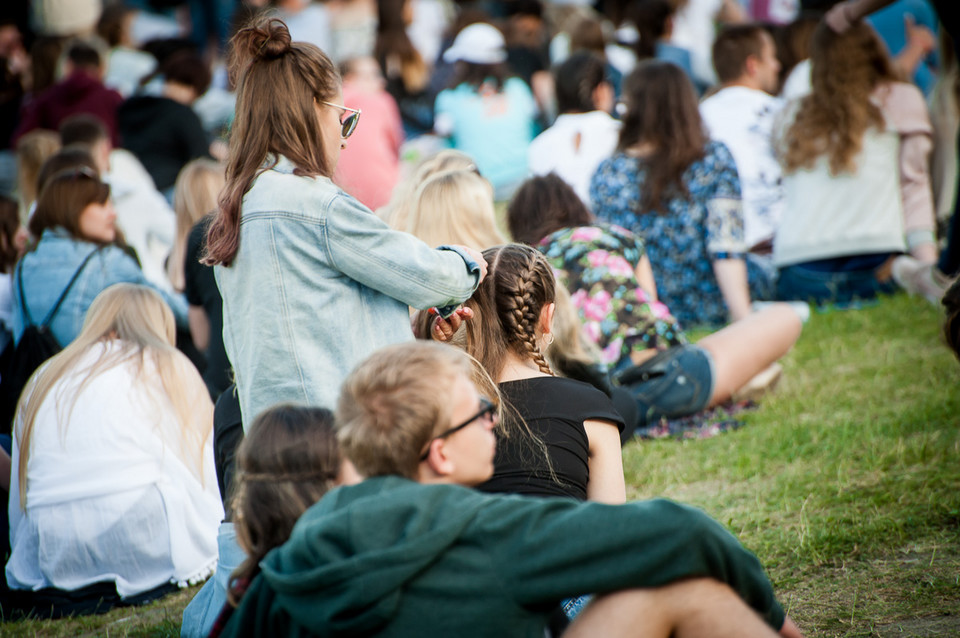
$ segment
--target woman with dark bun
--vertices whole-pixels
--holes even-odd
[[[395,231],[331,182],[339,157],[361,114],[343,103],[340,76],[330,59],[314,45],[293,41],[281,20],[271,19],[242,28],[233,39],[232,73],[237,79],[237,105],[227,167],[227,183],[221,195],[219,211],[209,230],[206,262],[215,266],[215,275],[223,297],[223,333],[225,349],[234,369],[244,423],[275,403],[285,401],[333,407],[342,380],[355,364],[385,345],[412,339],[408,309],[453,306],[469,298],[485,273],[485,262],[475,250],[456,246],[433,249],[408,234]]]

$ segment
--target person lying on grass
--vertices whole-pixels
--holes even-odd
[[[302,515],[285,544],[267,555],[221,636],[348,636],[543,636],[548,617],[564,597],[599,592],[563,636],[775,636],[799,637],[799,631],[778,602],[759,561],[719,524],[694,508],[663,500],[607,505],[562,499],[483,494],[468,488],[492,476],[497,414],[471,382],[472,362],[462,351],[444,344],[417,342],[386,347],[362,362],[344,381],[335,415],[341,451],[365,479],[360,484],[335,488]]]

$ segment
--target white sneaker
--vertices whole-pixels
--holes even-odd
[[[912,295],[921,295],[934,305],[939,305],[941,300],[947,289],[952,284],[952,279],[945,276],[938,271],[934,264],[923,263],[912,257],[903,255],[896,258],[892,264],[892,277],[900,287]]]
[[[798,316],[803,324],[807,323],[811,315],[810,305],[804,301],[795,300],[791,301],[753,301],[750,308],[755,312],[762,310],[773,305],[782,304],[788,305]]]

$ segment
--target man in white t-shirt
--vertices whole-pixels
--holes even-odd
[[[587,52],[576,52],[554,70],[555,93],[560,114],[552,125],[533,140],[528,149],[528,163],[531,174],[540,176],[553,172],[570,185],[583,201],[590,207],[589,188],[590,181],[600,162],[613,154],[619,137],[620,123],[609,115],[615,101],[612,85],[606,80],[604,63],[598,56]]]
[[[746,242],[757,252],[767,252],[779,221],[784,204],[780,166],[775,157],[772,140],[773,123],[784,102],[770,94],[776,90],[780,65],[776,57],[774,41],[768,32],[760,25],[739,25],[726,28],[718,36],[713,47],[713,63],[721,83],[721,89],[701,103],[700,110],[711,137],[724,143],[734,156],[741,184]]]

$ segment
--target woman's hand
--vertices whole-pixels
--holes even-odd
[[[446,342],[453,338],[454,334],[458,331],[463,321],[473,318],[474,314],[471,308],[465,307],[461,307],[446,319],[437,316],[432,323],[432,325],[430,337],[434,340],[442,342]]]
[[[487,273],[487,263],[480,252],[472,248],[461,245],[451,245],[452,248],[456,248],[466,253],[474,261],[475,261],[480,268],[480,275],[478,280],[478,284],[482,282]]]

